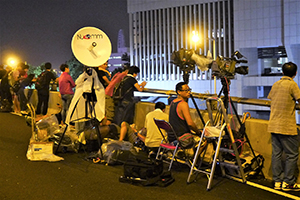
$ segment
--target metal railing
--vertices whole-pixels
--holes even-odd
[[[270,107],[271,103],[271,101],[269,100],[256,99],[239,97],[232,97],[231,95],[231,100],[235,103],[245,104],[259,106],[263,106]],[[169,95],[176,95],[176,92],[173,90],[154,89],[152,89],[144,88],[144,92],[159,94]],[[198,93],[192,92],[193,97],[196,98],[205,100],[210,97],[217,96],[216,94],[210,94]],[[300,105],[298,104],[296,104],[296,110],[300,110]]]

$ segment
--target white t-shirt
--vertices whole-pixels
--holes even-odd
[[[145,123],[145,127],[147,128],[147,132],[145,140],[145,145],[148,147],[159,147],[160,144],[162,139],[162,136],[155,123],[154,122],[153,118],[167,121],[169,120],[169,116],[160,109],[158,108],[153,111],[149,112],[146,116]],[[166,133],[164,132],[163,132],[164,134]]]

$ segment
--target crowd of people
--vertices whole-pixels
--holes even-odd
[[[129,66],[129,64],[124,64],[122,70],[111,77],[111,73],[107,69],[108,61],[98,67],[92,68],[96,73],[98,79],[105,91],[105,114],[103,119],[100,123],[101,132],[101,136],[104,137],[114,129],[113,133],[116,133],[119,141],[127,140],[134,143],[138,140],[142,141],[148,149],[155,152],[161,143],[162,137],[154,122],[153,118],[169,121],[169,116],[165,111],[166,105],[162,102],[157,102],[153,110],[147,114],[144,127],[140,130],[137,130],[134,121],[136,101],[134,97],[134,91],[143,91],[146,84],[145,80],[139,84],[136,78],[141,70],[136,66]],[[76,83],[70,75],[70,70],[67,64],[60,65],[61,74],[59,78],[52,71],[52,65],[48,61],[44,66],[45,70],[37,77],[27,74],[29,66],[23,63],[13,70],[9,67],[0,70],[1,85],[0,86],[1,104],[2,110],[7,101],[8,111],[13,111],[24,115],[28,114],[27,109],[27,104],[31,94],[25,94],[24,89],[34,82],[37,91],[38,101],[36,111],[36,116],[47,116],[50,91],[49,86],[51,81],[58,83],[60,96],[62,101],[62,105],[57,105],[61,108],[61,112],[57,114],[58,121],[62,124],[66,123],[67,114],[74,96],[74,92],[78,89]],[[173,123],[174,127],[179,134],[183,134],[187,131],[193,130],[196,134],[200,133],[191,119],[189,112],[187,101],[190,95],[190,91],[187,84],[181,82],[176,87],[178,98],[173,101],[170,108],[170,122]],[[115,99],[116,88],[119,88],[122,98]],[[85,129],[86,123],[83,123],[83,127],[77,129]],[[87,67],[83,73],[89,73]],[[175,140],[171,136],[169,140]]]
[[[122,71],[117,73],[112,78],[110,73],[107,69],[108,61],[102,65],[93,69],[97,75],[98,79],[105,91],[105,98],[102,98],[105,106],[105,112],[103,120],[99,121],[101,137],[105,137],[111,132],[116,133],[119,141],[127,140],[134,144],[138,140],[142,141],[149,152],[156,152],[161,143],[163,137],[154,123],[154,118],[162,120],[169,121],[177,135],[176,136],[165,133],[169,141],[175,144],[179,142],[179,138],[185,134],[190,133],[200,136],[201,132],[193,121],[189,111],[188,100],[191,94],[191,90],[186,82],[180,82],[174,87],[178,97],[170,103],[169,114],[165,113],[166,105],[162,102],[157,102],[153,111],[147,113],[143,129],[137,130],[134,123],[135,105],[134,91],[143,91],[146,85],[145,81],[139,84],[136,78],[141,70],[136,66],[124,65]],[[272,165],[273,177],[275,184],[274,188],[280,190],[300,190],[300,186],[296,182],[295,172],[297,167],[299,142],[295,118],[295,102],[300,100],[300,90],[297,84],[293,79],[297,73],[297,65],[291,62],[282,65],[283,77],[273,85],[268,97],[271,101],[271,111],[268,130],[271,134],[272,142]],[[28,98],[29,94],[25,95],[24,91],[25,87],[35,81],[38,95],[37,115],[47,115],[49,96],[49,87],[50,81],[56,81],[59,85],[59,90],[62,101],[60,122],[65,124],[68,111],[74,95],[74,90],[78,89],[76,83],[69,74],[70,70],[68,64],[62,64],[59,69],[63,72],[58,79],[51,71],[51,63],[45,63],[45,70],[38,78],[27,74],[29,66],[23,63],[13,70],[9,65],[4,70],[4,66],[0,66],[0,76],[1,82],[0,87],[1,107],[1,111],[11,111],[11,107],[16,112],[26,114]],[[115,98],[117,88],[120,88],[121,93],[121,97]],[[194,150],[195,144],[192,139],[189,149]],[[283,152],[286,156],[285,166],[282,166]],[[84,73],[88,73],[86,69]],[[86,77],[83,81],[87,81]]]

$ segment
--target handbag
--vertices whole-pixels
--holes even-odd
[[[190,133],[186,133],[182,135],[183,136],[178,137],[178,141],[181,147],[186,148],[192,148],[194,144],[194,139],[192,134]]]

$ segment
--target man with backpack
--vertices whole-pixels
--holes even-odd
[[[16,113],[21,112],[21,114],[27,114],[27,102],[28,100],[24,93],[25,87],[29,85],[31,82],[32,78],[28,77],[27,72],[29,68],[29,66],[24,63],[22,63],[18,65],[16,69],[12,71],[9,75],[9,83],[14,93],[14,109]]]
[[[143,81],[140,85],[136,79],[137,76],[140,71],[140,69],[136,66],[131,66],[127,75],[122,81],[121,91],[122,97],[119,101],[117,106],[115,110],[115,115],[114,120],[116,124],[120,126],[123,121],[127,122],[127,123],[131,124],[133,123],[135,108],[134,95],[134,91],[138,91],[142,92],[147,82]]]
[[[128,73],[130,66],[125,64],[123,67],[123,71],[121,72],[116,73],[109,84],[105,89],[105,113],[106,121],[101,125],[110,125],[114,118],[115,106],[115,104],[113,98],[114,88],[117,87],[117,86]]]
[[[38,94],[38,103],[36,113],[37,115],[41,114],[45,115],[47,114],[49,97],[49,85],[51,81],[51,80],[56,81],[58,81],[58,79],[51,71],[52,66],[51,63],[47,62],[46,64],[45,62],[45,70],[37,79],[36,83],[36,87]],[[43,110],[42,108],[43,106]]]

